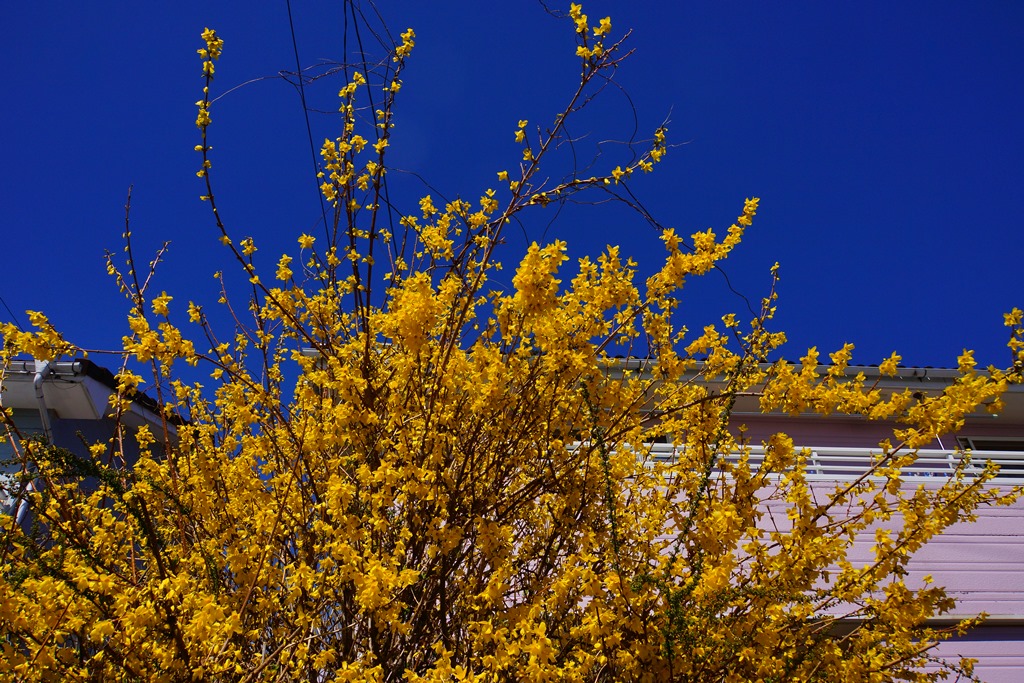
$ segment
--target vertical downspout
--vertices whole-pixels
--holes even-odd
[[[53,445],[53,437],[51,425],[43,391],[43,383],[46,377],[50,375],[52,371],[49,361],[36,361],[36,371],[33,381],[41,422],[47,444]],[[28,509],[27,494],[35,490],[35,481],[31,480],[28,484],[19,505],[16,517],[17,524],[21,526]]]
[[[53,445],[53,434],[43,391],[43,380],[52,373],[49,361],[36,361],[36,371],[33,382],[42,425],[47,444]]]

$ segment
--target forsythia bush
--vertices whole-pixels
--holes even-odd
[[[926,619],[951,610],[952,602],[940,587],[910,588],[900,580],[912,552],[954,522],[969,519],[978,507],[1014,499],[960,470],[935,489],[906,490],[900,479],[921,448],[1022,377],[1021,312],[1007,316],[1016,363],[1011,369],[976,372],[970,353],[960,359],[961,377],[945,393],[919,400],[884,393],[845,372],[851,349],[833,353],[831,370],[821,373],[813,350],[799,365],[769,361],[785,337],[769,329],[775,303],[774,287],[748,325],[731,316],[691,337],[677,325],[678,298],[686,278],[707,273],[739,244],[758,207],[752,198],[725,234],[662,232],[665,261],[644,283],[615,247],[565,273],[566,244],[531,245],[517,265],[510,289],[493,288],[504,233],[518,214],[591,191],[614,193],[628,177],[651,171],[667,151],[666,130],[658,129],[633,163],[591,178],[540,169],[566,135],[564,126],[623,56],[607,18],[593,25],[575,4],[570,11],[581,75],[578,91],[542,133],[522,121],[514,133],[523,157],[475,202],[436,204],[430,195],[392,225],[384,193],[392,113],[415,37],[411,29],[372,73],[354,72],[340,92],[340,136],[322,144],[322,193],[331,210],[323,236],[298,235],[298,255],[282,255],[273,274],[255,268],[256,241],[230,234],[216,206],[210,157],[211,81],[223,41],[208,29],[201,54],[207,86],[198,107],[202,180],[221,240],[251,283],[250,320],[223,339],[198,305],[177,308],[168,294],[149,295],[146,277],[109,265],[132,303],[114,414],[123,413],[142,377],[130,368],[152,367],[167,421],[166,433],[122,432],[142,446],[143,456],[128,464],[119,439],[91,446],[90,461],[25,438],[17,443],[32,525],[0,516],[0,679],[7,681],[347,680],[352,681],[862,681],[927,680],[928,647],[950,633],[923,626]],[[757,461],[728,420],[738,395],[759,395],[763,411],[845,413],[901,423],[864,478],[810,491],[803,453],[780,433]],[[46,359],[77,352],[37,313],[34,333],[3,327],[4,363],[20,354]],[[864,567],[846,561],[854,540],[882,524],[893,532],[876,536],[875,562]],[[187,383],[175,374],[182,362],[212,368],[213,389]],[[762,516],[770,499],[788,509],[789,527],[777,527]],[[670,461],[649,456],[654,438],[671,440],[678,456]],[[969,669],[969,663],[942,663],[938,673]],[[896,356],[882,364],[882,373],[896,373]]]

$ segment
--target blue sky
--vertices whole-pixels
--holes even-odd
[[[656,173],[630,182],[657,220],[682,232],[729,226],[748,196],[760,196],[762,209],[745,243],[723,266],[734,288],[756,303],[767,290],[770,265],[782,263],[778,325],[790,335],[783,355],[796,358],[814,344],[824,352],[853,341],[856,361],[874,364],[896,349],[910,365],[949,366],[964,347],[975,348],[982,362],[1006,363],[1001,313],[1024,303],[1019,271],[1023,241],[1017,212],[1024,203],[1024,3],[980,2],[765,2],[584,3],[592,20],[611,14],[615,36],[628,29],[634,54],[615,76],[622,91],[610,89],[577,125],[595,141],[647,136],[667,116],[673,149]],[[275,2],[75,3],[9,3],[0,13],[4,27],[0,53],[9,67],[1,132],[6,161],[0,199],[4,259],[0,296],[24,324],[26,309],[43,310],[73,340],[89,348],[116,348],[124,331],[124,305],[103,266],[103,252],[120,250],[126,191],[133,184],[132,221],[138,253],[149,255],[166,239],[172,245],[155,284],[183,301],[213,302],[218,293],[213,273],[229,264],[200,195],[194,103],[200,96],[199,32],[213,26],[227,42],[214,85],[215,94],[248,82],[217,101],[211,132],[219,203],[235,235],[254,235],[268,261],[295,248],[295,235],[315,229],[319,213],[304,118],[296,90],[275,74],[296,69],[285,1]],[[519,119],[547,123],[565,102],[577,69],[570,24],[549,17],[538,2],[415,2],[380,2],[380,10],[395,32],[414,26],[418,37],[396,113],[393,164],[427,177],[439,193],[476,199],[519,154],[511,136]],[[608,243],[652,266],[662,253],[655,231],[625,210],[580,206],[548,226],[554,212],[537,212],[511,240],[506,263],[530,240],[567,239],[574,255],[598,253]],[[341,3],[293,0],[297,46],[304,65],[343,58]],[[692,328],[746,307],[718,273],[688,287],[683,313]],[[325,78],[306,91],[313,105],[331,109],[340,83]],[[336,136],[336,118],[318,113],[312,117],[314,139]],[[403,187],[409,200],[424,191],[408,177]],[[614,166],[624,148],[609,143],[606,158]]]

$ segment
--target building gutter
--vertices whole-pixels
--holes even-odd
[[[44,381],[52,372],[50,361],[36,361],[33,382],[34,390],[46,442],[49,445],[53,446],[53,432],[48,410],[45,399],[43,388]],[[23,523],[28,511],[28,495],[36,490],[36,482],[34,478],[27,483],[24,491],[19,493],[19,500],[16,516],[16,522],[19,526]]]
[[[36,361],[36,371],[34,375],[33,384],[41,422],[43,428],[47,444],[53,445],[53,440],[52,426],[51,424],[43,390],[43,382],[52,372],[49,361]]]

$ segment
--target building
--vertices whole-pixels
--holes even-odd
[[[976,522],[957,524],[924,546],[912,559],[907,584],[921,586],[923,577],[929,575],[957,601],[956,611],[934,622],[936,626],[955,624],[963,618],[987,614],[986,622],[963,637],[942,643],[935,653],[946,658],[970,657],[977,659],[976,674],[986,683],[1018,683],[1024,679],[1024,498],[1009,507],[981,508]],[[871,454],[879,452],[879,441],[891,437],[896,424],[843,415],[794,416],[761,413],[755,398],[740,399],[733,414],[733,426],[744,425],[751,444],[760,444],[778,431],[789,435],[797,446],[809,448],[808,479],[824,492],[834,490],[836,484],[862,476],[868,468]],[[979,413],[969,416],[959,434],[937,438],[921,452],[913,471],[905,472],[904,487],[938,487],[969,449],[973,469],[979,471],[987,459],[1001,466],[997,477],[987,485],[1004,489],[1024,484],[1024,386],[1015,385],[1003,396],[1004,406],[1000,414]],[[881,377],[877,366],[849,367],[847,377],[862,373],[884,391],[895,392],[908,389],[923,396],[939,394],[959,376],[956,370],[928,368],[900,368],[898,378]],[[849,559],[855,566],[872,562],[873,537],[856,541]],[[654,453],[672,457],[670,444],[654,444]],[[751,461],[758,459],[756,447]]]
[[[43,438],[46,442],[80,455],[85,454],[85,445],[109,440],[115,436],[117,426],[109,401],[117,392],[117,381],[112,373],[88,360],[81,360],[54,362],[28,360],[11,362],[3,376],[3,390],[0,394],[0,406],[10,411],[15,426],[21,437]],[[0,444],[0,511],[14,512],[23,522],[26,506],[20,504],[20,496],[25,492],[13,474],[22,468],[15,460],[11,441],[19,436],[11,433]],[[121,419],[129,431],[147,424],[154,435],[164,435],[164,423],[158,411],[157,402],[139,393]],[[135,439],[125,439],[124,452],[130,457],[138,452]],[[175,425],[168,424],[172,433]]]

